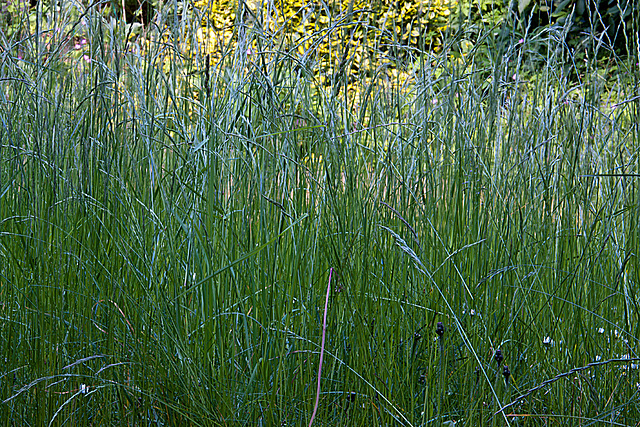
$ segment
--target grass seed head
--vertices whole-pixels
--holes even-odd
[[[436,328],[436,334],[440,337],[442,337],[445,331],[445,330],[444,326],[442,322],[438,322]]]
[[[503,369],[503,373],[502,373],[505,379],[505,383],[508,383],[509,379],[509,378],[511,374],[509,367],[506,364]]]

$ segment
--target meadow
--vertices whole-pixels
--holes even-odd
[[[0,421],[10,426],[167,425],[532,426],[631,426],[640,423],[639,283],[640,78],[637,40],[630,40],[628,57],[593,39],[579,52],[568,47],[562,25],[538,32],[508,24],[468,27],[448,32],[437,49],[407,47],[351,10],[332,17],[330,26],[300,41],[278,36],[278,25],[237,16],[213,52],[207,48],[217,33],[202,33],[202,19],[173,11],[145,28],[106,18],[98,7],[38,8],[20,32],[2,34],[0,58]],[[357,27],[365,30],[367,45],[348,48],[345,40]],[[338,40],[327,53],[318,54],[320,40]]]

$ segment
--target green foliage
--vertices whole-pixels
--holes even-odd
[[[558,26],[564,28],[569,34],[568,42],[570,47],[580,50],[584,49],[585,45],[599,40],[612,47],[620,53],[629,54],[633,52],[624,51],[638,35],[640,17],[640,3],[631,0],[522,0],[517,3],[517,14],[521,22],[521,26],[533,29],[539,26],[546,27]]]
[[[276,37],[277,19],[238,17],[202,29],[208,15],[167,13],[134,38],[129,24],[108,19],[96,8],[79,8],[76,22],[40,16],[38,32],[4,37],[0,54],[0,355],[0,420],[15,425],[306,425],[313,410],[329,270],[333,267],[317,425],[539,425],[632,424],[640,418],[637,369],[640,270],[635,255],[640,244],[638,72],[636,63],[614,56],[615,74],[595,60],[578,84],[564,68],[576,58],[570,51],[544,57],[535,72],[523,66],[533,43],[565,42],[555,33],[544,33],[515,44],[502,43],[500,28],[459,28],[438,52],[381,43],[383,30],[366,32],[366,44],[374,58],[349,91],[339,63],[327,62],[326,82],[316,75],[324,58],[318,45],[298,52],[304,38]],[[329,29],[313,35],[312,43],[360,28],[343,12],[331,11]],[[231,38],[218,40],[221,51],[202,52],[210,32],[230,31]],[[341,61],[347,47],[336,45],[337,59]]]
[[[248,46],[247,51],[259,54],[266,49],[286,50],[289,54],[297,56],[302,64],[328,84],[344,75],[350,86],[354,80],[363,78],[363,72],[371,72],[372,63],[388,62],[393,68],[396,62],[411,63],[415,52],[441,49],[443,36],[455,3],[449,0],[406,2],[361,1],[343,0],[339,2],[241,2],[237,5],[233,2],[196,2],[196,8],[205,11],[198,40],[204,51],[217,61],[221,59],[222,52],[229,42]],[[233,24],[245,29],[248,40],[234,40]],[[323,70],[335,70],[330,78]]]

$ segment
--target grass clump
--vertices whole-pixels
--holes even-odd
[[[415,60],[394,74],[372,62],[357,91],[349,91],[338,66],[327,71],[331,85],[326,85],[294,56],[237,19],[234,35],[245,44],[228,45],[216,62],[199,51],[197,33],[200,23],[167,16],[167,26],[152,26],[145,38],[129,38],[131,26],[104,18],[94,6],[79,10],[79,19],[46,24],[41,18],[36,33],[2,39],[0,95],[0,256],[0,417],[10,425],[117,424],[212,425],[310,423],[321,373],[316,425],[536,425],[540,423],[629,425],[638,419],[638,193],[638,61],[615,58],[618,74],[604,78],[600,62],[593,60],[578,81],[564,69],[573,52],[564,49],[561,28],[549,35],[560,47],[539,57],[527,38],[503,44],[494,31],[482,32],[470,49],[465,37],[452,38],[439,54],[403,50]],[[535,73],[525,69],[530,54],[541,65]],[[318,369],[322,341],[323,365]]]

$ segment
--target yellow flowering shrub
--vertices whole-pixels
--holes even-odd
[[[201,52],[209,54],[215,60],[219,60],[224,46],[236,46],[239,40],[246,44],[246,53],[250,54],[260,50],[278,49],[297,54],[300,60],[307,66],[309,60],[313,60],[318,70],[332,70],[332,74],[339,73],[358,74],[363,68],[379,65],[381,60],[395,62],[411,56],[412,50],[437,50],[441,44],[441,35],[446,29],[450,13],[457,5],[457,0],[419,0],[400,2],[376,0],[336,0],[332,2],[294,0],[290,1],[258,0],[239,1],[231,0],[198,0],[194,6],[203,13],[202,28],[198,31],[197,40]]]
[[[199,25],[194,37],[187,42],[189,51],[199,56],[195,62],[200,70],[201,90],[207,91],[209,75],[224,76],[216,81],[215,97],[224,97],[228,86],[250,91],[250,84],[264,84],[272,87],[282,110],[305,116],[301,108],[322,108],[323,100],[339,96],[347,98],[350,111],[357,111],[374,97],[379,97],[391,92],[402,93],[415,89],[417,59],[421,54],[434,52],[441,48],[443,36],[452,13],[458,7],[457,0],[415,0],[411,2],[392,2],[377,0],[335,0],[331,2],[316,0],[263,0],[215,0],[198,0],[195,4],[195,20]],[[364,117],[354,117],[350,129],[342,129],[346,132],[358,132],[366,125],[360,122]],[[312,85],[297,85],[299,78],[312,81]],[[304,107],[300,107],[300,96],[312,101]],[[258,130],[262,124],[253,123]],[[305,149],[309,155],[314,152],[310,149]],[[309,90],[303,94],[297,90]]]

